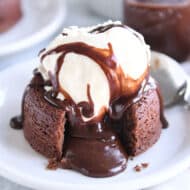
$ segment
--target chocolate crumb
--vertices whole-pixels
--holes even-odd
[[[47,164],[47,169],[54,170],[56,170],[58,167],[58,163],[57,159],[53,158],[54,159],[50,159],[48,165]]]
[[[142,168],[147,168],[149,165],[149,163],[141,163]]]
[[[60,167],[66,169],[71,169],[71,167],[70,163],[67,159],[63,158],[62,159],[60,163]]]
[[[136,172],[140,172],[142,168],[140,167],[142,166],[136,165],[134,168],[134,169]]]

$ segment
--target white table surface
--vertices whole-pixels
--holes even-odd
[[[107,20],[107,18],[102,18],[96,15],[87,8],[83,2],[83,1],[87,1],[85,0],[67,0],[67,15],[64,24],[64,26],[75,25],[83,26],[95,24],[103,22]],[[38,54],[39,50],[46,46],[46,45],[49,41],[45,41],[37,46],[18,54],[0,58],[0,70],[2,70],[7,67],[9,67],[13,64],[18,64],[25,61],[26,60],[34,58]],[[167,182],[156,187],[149,188],[148,190],[180,190],[178,189],[186,190],[190,190],[190,171],[186,171],[186,172]],[[31,189],[16,184],[2,177],[0,177],[0,190],[29,190]],[[186,69],[190,72],[190,66]]]

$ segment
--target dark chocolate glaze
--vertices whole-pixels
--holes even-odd
[[[164,1],[156,0],[155,1],[151,0],[124,0],[124,22],[131,27],[144,35],[146,43],[150,44],[152,49],[158,51],[165,53],[170,56],[180,61],[184,61],[190,54],[190,27],[189,23],[190,13],[190,0],[174,0],[170,1],[168,0]]]
[[[64,168],[72,168],[86,175],[96,177],[104,177],[116,175],[118,173],[123,171],[126,167],[128,157],[120,141],[119,134],[123,126],[122,119],[128,108],[141,99],[143,92],[152,88],[155,89],[157,86],[154,81],[150,80],[148,71],[143,75],[144,81],[140,83],[138,91],[130,94],[124,93],[121,82],[124,75],[114,56],[112,49],[111,44],[108,44],[108,49],[99,49],[77,41],[76,43],[64,44],[46,52],[41,57],[41,61],[47,56],[53,53],[60,53],[55,70],[55,75],[49,72],[50,80],[51,81],[45,82],[40,74],[36,70],[33,75],[37,76],[37,80],[34,79],[29,85],[30,88],[43,88],[46,86],[52,86],[52,90],[48,92],[44,91],[44,98],[50,105],[59,109],[63,109],[66,113],[67,123],[66,127],[65,140],[63,148],[63,159],[58,161],[60,166]],[[58,76],[66,54],[72,52],[73,52],[87,56],[95,61],[102,69],[107,77],[109,84],[111,97],[110,100],[110,106],[107,111],[104,107],[101,113],[104,113],[85,122],[82,117],[83,116],[90,118],[94,115],[94,104],[91,97],[89,83],[87,86],[87,92],[88,102],[83,101],[83,102],[76,103],[72,98],[60,85],[58,80]],[[96,33],[105,32],[116,25],[107,25],[109,26],[98,27],[89,32]],[[162,100],[160,97],[161,119],[165,127],[163,112]],[[65,99],[62,101],[56,98],[58,94],[59,91],[64,95]],[[22,110],[22,115],[21,119],[23,120],[23,107]],[[132,82],[129,78],[127,82]],[[12,123],[16,123],[13,119]],[[123,25],[117,25],[123,27]],[[24,103],[25,94],[23,100]]]

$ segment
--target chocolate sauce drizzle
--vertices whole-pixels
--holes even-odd
[[[93,29],[89,31],[89,33],[96,34],[103,33],[109,30],[114,27],[119,27],[127,29],[129,29],[129,27],[125,25],[121,24],[112,23],[112,24],[105,25],[103,26],[99,26],[95,28],[93,28]],[[133,32],[134,35],[141,41],[143,40],[139,37],[138,33],[132,30],[129,31]],[[144,41],[143,42],[144,44]]]
[[[91,85],[87,84],[87,96],[89,101],[87,102],[83,101],[83,102],[78,103],[78,107],[79,109],[81,106],[82,111],[81,109],[82,115],[83,115],[88,118],[92,117],[94,112],[94,104],[91,97],[90,90],[90,86]]]
[[[103,70],[107,77],[110,85],[110,91],[112,95],[112,98],[117,97],[120,92],[116,83],[116,79],[118,81],[117,75],[116,73],[112,71],[112,72],[109,70],[118,70],[118,72],[121,72],[121,69],[117,69],[117,65],[114,59],[113,52],[111,45],[112,44],[108,44],[109,49],[98,49],[88,45],[81,42],[78,42],[76,43],[65,44],[57,47],[43,54],[41,58],[41,62],[47,56],[48,56],[53,53],[61,53],[57,60],[55,75],[50,74],[50,76],[54,89],[55,92],[61,92],[64,96],[66,100],[66,104],[61,106],[64,107],[75,107],[74,111],[75,113],[74,115],[81,115],[79,109],[80,107],[82,110],[82,114],[86,117],[90,117],[93,115],[94,111],[94,105],[90,96],[90,85],[87,86],[87,93],[89,100],[89,102],[81,102],[76,105],[76,104],[69,94],[60,86],[58,78],[59,74],[61,68],[64,63],[64,59],[67,53],[73,52],[78,54],[85,55],[89,57],[97,62]],[[82,117],[80,120],[81,120],[82,123]],[[73,113],[72,114],[69,115],[73,115]]]
[[[58,79],[59,73],[61,68],[64,63],[64,59],[66,55],[67,54],[72,52],[75,53],[87,56],[97,62],[103,70],[107,77],[110,84],[110,91],[112,94],[112,97],[117,97],[118,93],[118,88],[115,81],[118,79],[116,73],[110,72],[110,70],[116,70],[117,66],[117,64],[114,59],[113,52],[111,44],[108,44],[108,49],[99,49],[81,42],[75,42],[77,43],[72,43],[61,45],[43,54],[41,58],[41,63],[45,57],[50,55],[53,53],[61,53],[61,54],[58,58],[56,68],[55,75],[50,75],[51,80],[53,84],[54,88],[55,91],[62,92],[65,97],[71,99],[71,98],[61,87],[58,81],[60,81]],[[112,93],[116,93],[117,94],[114,94]]]
[[[93,28],[93,29],[88,32],[90,33],[103,33],[109,30],[114,27],[118,27],[127,28],[127,26],[122,24],[116,24],[112,23],[114,24],[103,25],[105,26],[99,26],[95,28]]]
[[[72,122],[71,121],[72,125],[80,125],[85,126],[91,123],[96,123],[102,120],[102,116],[94,117],[90,122],[83,122],[82,115],[88,118],[92,117],[94,113],[94,104],[90,95],[90,84],[87,85],[87,92],[88,102],[80,102],[76,104],[69,94],[60,86],[58,78],[59,74],[61,68],[64,63],[64,59],[66,55],[71,52],[87,56],[92,59],[97,63],[98,63],[106,75],[109,82],[110,92],[111,96],[110,101],[110,106],[108,111],[109,117],[113,119],[117,119],[121,118],[124,112],[134,103],[138,101],[141,97],[142,91],[148,80],[148,77],[146,77],[144,81],[139,88],[139,91],[129,96],[126,94],[122,95],[121,82],[121,78],[125,78],[121,68],[117,64],[117,59],[116,61],[110,42],[108,45],[108,49],[99,49],[88,45],[81,42],[75,42],[77,43],[72,43],[61,45],[55,48],[45,52],[45,49],[41,50],[41,63],[45,57],[55,53],[59,53],[62,54],[58,57],[55,71],[55,75],[49,73],[50,78],[51,82],[47,81],[53,85],[53,90],[45,93],[44,96],[45,100],[49,102],[52,105],[58,108],[63,109],[68,112],[69,112],[68,116]],[[104,26],[100,26],[89,31],[89,33],[102,33],[114,27],[126,27],[125,25],[119,24],[109,24]],[[166,120],[164,119],[163,112],[163,105],[159,90],[157,90],[160,98],[161,115],[163,126],[167,126]],[[59,91],[64,95],[65,99],[66,100],[62,101],[56,99]],[[12,123],[19,123],[20,118],[14,118]],[[34,74],[40,74],[36,70]],[[145,73],[145,77],[146,76],[150,75],[147,73]],[[63,33],[64,36],[68,34]],[[14,128],[13,124],[10,125]],[[120,76],[120,78],[117,77]]]
[[[41,54],[44,52],[45,52],[46,49],[44,48],[40,50],[38,54],[39,57],[40,55]]]

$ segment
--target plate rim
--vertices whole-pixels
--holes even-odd
[[[71,190],[75,190],[77,185],[77,190],[97,190],[97,188],[101,188],[109,186],[108,185],[107,183],[99,183],[101,184],[91,182],[90,184],[82,184],[78,183],[73,185],[74,184],[69,183],[65,184],[60,182],[53,183],[46,180],[42,180],[28,176],[21,172],[19,172],[3,165],[0,162],[0,175],[14,182],[23,186],[31,188],[40,189],[44,188],[48,190],[55,189],[59,190],[65,188]],[[150,174],[143,177],[143,180],[132,180],[131,184],[129,181],[127,183],[123,182],[121,183],[113,182],[109,187],[111,190],[117,188],[122,188],[126,185],[131,188],[129,189],[131,190],[139,188],[146,188],[160,184],[176,176],[186,170],[190,165],[190,154],[189,156],[180,161],[178,164],[165,168],[156,174],[152,175]],[[138,183],[138,188],[137,185],[131,185],[135,183],[134,182]]]

